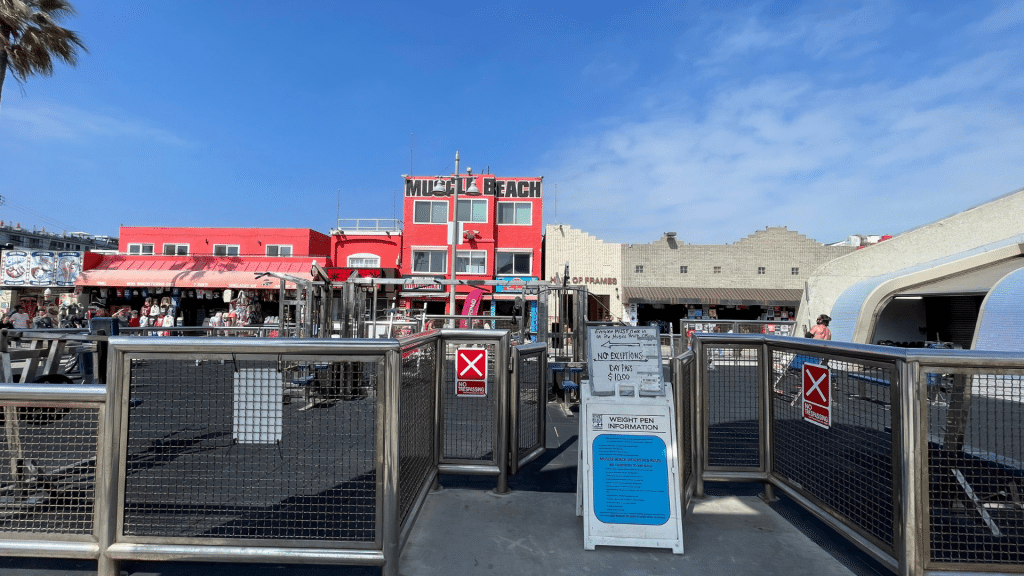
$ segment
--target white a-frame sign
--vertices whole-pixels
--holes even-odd
[[[651,386],[649,375],[640,378],[625,378],[613,385],[611,394],[607,392],[607,386],[592,386],[587,381],[581,387],[580,440],[577,497],[577,514],[584,517],[584,548],[591,551],[598,545],[632,546],[670,548],[677,554],[683,553],[683,539],[676,443],[676,427],[671,386]],[[658,343],[656,328],[618,327],[590,327],[588,334],[591,354],[589,375],[644,372],[647,365],[657,365],[660,385],[661,345],[651,346],[650,342]],[[593,369],[594,359],[610,348],[597,342],[611,343],[612,349],[624,349],[630,352],[616,355],[623,360]]]

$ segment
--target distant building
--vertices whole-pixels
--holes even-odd
[[[76,280],[83,266],[83,255],[88,252],[117,250],[118,238],[94,235],[83,232],[66,232],[56,233],[41,229],[23,228],[20,223],[11,224],[0,220],[0,247],[2,262],[0,274],[0,311],[5,312],[17,305],[22,305],[29,314],[35,316],[39,311],[46,312],[47,305],[58,305],[63,298],[72,294]]]
[[[859,343],[890,343],[915,346],[935,342],[950,343],[965,348],[1024,351],[1024,318],[1019,309],[1024,290],[1024,190],[1019,190],[966,211],[904,233],[829,262],[808,278],[807,295],[797,315],[801,323],[809,323],[820,313],[830,314],[833,339]]]
[[[738,320],[792,320],[800,302],[806,280],[814,270],[826,263],[856,249],[848,246],[828,246],[782,227],[768,227],[734,243],[721,245],[684,244],[674,233],[665,233],[656,243],[623,245],[623,262],[624,304],[637,306],[637,319],[642,325],[651,320],[675,322],[682,318]]]
[[[118,239],[113,237],[88,234],[84,232],[63,232],[59,233],[49,232],[44,228],[39,230],[23,228],[20,223],[11,224],[0,220],[0,245],[10,244],[9,249],[32,250],[69,251],[117,250]]]
[[[855,246],[828,246],[782,227],[767,228],[732,244],[718,245],[685,244],[675,232],[666,232],[658,241],[648,244],[611,244],[564,225],[547,226],[545,243],[548,280],[556,281],[565,263],[569,263],[570,284],[587,286],[591,300],[588,304],[588,317],[646,324],[652,321],[669,322],[678,330],[680,320],[689,318],[737,320],[792,320],[801,299],[805,281],[815,269],[837,257],[855,251]]]
[[[290,291],[297,289],[297,284],[289,280],[311,281],[313,264],[328,267],[332,248],[330,236],[308,229],[282,228],[229,228],[121,227],[118,253],[109,254],[88,254],[75,285],[88,301],[109,310],[125,307],[141,312],[148,302],[155,302],[161,309],[174,307],[175,320],[186,326],[201,325],[216,315],[224,325],[243,325],[266,316],[278,314],[281,283]],[[286,309],[293,316],[302,311]]]
[[[497,315],[511,315],[521,282],[540,279],[542,264],[542,236],[543,186],[541,177],[504,177],[481,173],[481,175],[453,175],[441,178],[405,176],[404,195],[404,235],[400,270],[404,278],[451,278],[452,239],[451,224],[454,219],[454,197],[457,189],[459,229],[455,231],[457,256],[454,277],[467,284],[457,286],[457,305],[454,313],[459,314],[466,296],[478,288],[485,293],[481,309]],[[436,286],[404,291],[400,295],[401,305],[413,309],[425,309],[432,314],[444,313],[448,309],[449,294],[446,286]],[[486,286],[481,283],[488,280],[506,281],[506,285]],[[528,304],[535,309],[536,301]]]

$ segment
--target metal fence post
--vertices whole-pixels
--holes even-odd
[[[766,341],[762,336],[761,344],[758,349],[759,365],[758,375],[759,379],[758,393],[759,399],[762,403],[760,413],[762,420],[761,433],[763,434],[761,444],[762,466],[766,475],[763,492],[761,498],[767,502],[773,502],[777,500],[774,491],[774,441],[774,414],[772,366],[771,352]]]
[[[383,529],[382,541],[385,563],[382,569],[382,576],[399,576],[399,560],[401,552],[400,535],[401,528],[400,524],[398,498],[399,472],[399,448],[401,433],[399,420],[401,392],[401,351],[387,351],[385,358],[385,373],[384,384],[385,388],[384,457],[383,462],[384,466],[383,501],[382,508],[379,512],[382,516],[381,525]]]
[[[434,429],[434,451],[433,465],[436,470],[439,466],[442,456],[443,441],[442,436],[442,414],[444,399],[444,368],[446,360],[447,343],[439,331],[435,341],[436,350],[435,355],[435,407],[433,423]],[[431,490],[438,491],[442,489],[439,479],[439,471],[434,477]]]
[[[922,442],[923,427],[922,423],[923,413],[922,406],[926,401],[920,386],[920,363],[916,361],[898,361],[899,373],[898,415],[900,419],[898,441],[898,467],[894,472],[899,483],[893,495],[899,500],[893,504],[896,515],[895,533],[899,535],[896,541],[900,576],[911,576],[923,573],[924,565],[923,547],[926,543],[923,537],[924,527],[922,523],[926,518],[921,509],[925,488],[927,455],[923,452],[928,444]]]
[[[97,451],[94,513],[95,533],[99,547],[99,554],[97,566],[97,576],[119,576],[121,562],[107,556],[107,549],[114,543],[118,531],[117,518],[119,478],[121,474],[120,445],[121,400],[126,377],[123,357],[122,353],[114,353],[108,360],[110,364],[105,383],[107,393],[106,400],[101,412],[101,423],[98,434],[99,445]]]
[[[511,386],[510,377],[510,339],[507,333],[496,343],[498,351],[495,368],[500,378],[496,378],[499,389],[497,423],[498,436],[496,449],[499,471],[496,490],[497,494],[505,494],[509,493],[508,480],[510,445],[510,390]]]
[[[699,497],[705,497],[703,477],[708,455],[707,442],[707,433],[706,410],[708,378],[707,369],[707,362],[704,356],[703,344],[700,338],[694,338],[692,344],[695,357],[695,374],[692,413],[694,425],[695,450],[694,461],[696,484],[695,494]]]

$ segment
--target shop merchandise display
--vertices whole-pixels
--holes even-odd
[[[178,326],[247,326],[263,324],[267,315],[277,313],[279,299],[277,290],[193,289],[140,287],[136,289],[98,288],[86,290],[81,300],[93,304],[90,316],[97,316],[101,306],[105,316],[109,305],[109,314],[114,314],[124,308],[128,317],[137,316],[138,327],[153,327],[170,328]],[[164,330],[153,332],[157,335],[169,335],[171,331]]]

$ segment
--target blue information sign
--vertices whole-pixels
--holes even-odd
[[[658,436],[602,434],[594,439],[592,452],[594,476],[594,510],[596,518],[606,524],[663,525],[670,520],[669,478],[667,463],[667,452],[665,442]]]

